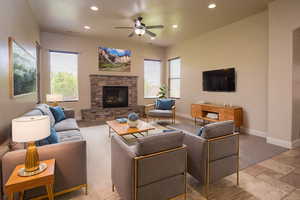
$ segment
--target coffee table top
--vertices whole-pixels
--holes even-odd
[[[138,133],[150,131],[148,130],[154,130],[155,128],[148,123],[141,120],[138,120],[138,124],[137,128],[129,128],[128,123],[119,123],[118,121],[114,120],[110,121],[106,121],[106,122],[110,128],[112,128],[117,134],[121,136]]]

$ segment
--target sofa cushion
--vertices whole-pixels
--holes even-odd
[[[172,110],[159,110],[155,109],[157,110],[151,110],[148,112],[148,116],[157,117],[172,117]]]
[[[206,139],[209,139],[226,135],[231,134],[234,132],[234,121],[230,120],[231,121],[218,122],[210,124],[204,126],[201,136],[202,137]]]
[[[172,108],[175,104],[175,100],[171,99],[157,99],[155,105],[156,109],[163,110],[171,110]]]
[[[47,138],[37,141],[36,144],[37,146],[41,146],[45,145],[58,143],[58,137],[56,132],[54,128],[51,128],[51,132],[50,136],[47,137]]]
[[[34,109],[39,110],[44,114],[42,115],[48,115],[50,119],[51,128],[52,127],[54,127],[55,121],[55,119],[51,111],[50,110],[49,106],[46,104],[41,104],[37,105]]]
[[[136,155],[141,156],[163,151],[180,147],[183,145],[183,140],[184,134],[180,131],[173,131],[175,132],[166,133],[162,133],[146,137],[141,138],[137,138]]]
[[[50,111],[51,111],[55,119],[55,123],[57,123],[65,119],[66,119],[66,117],[63,110],[60,106],[56,106],[54,107],[50,107]]]
[[[80,132],[78,131],[80,130],[67,130],[69,131],[65,131],[57,132],[59,142],[75,141],[82,140],[83,140],[83,138]]]
[[[78,126],[75,119],[73,118],[69,118],[64,120],[63,120],[57,123],[56,123],[54,127],[57,132],[71,130],[79,130]]]

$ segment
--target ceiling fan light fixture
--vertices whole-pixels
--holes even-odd
[[[86,25],[85,27],[84,25],[84,29],[89,30],[91,29],[91,27]]]
[[[137,28],[134,30],[136,34],[140,36],[145,34],[145,30],[141,28]]]
[[[155,37],[151,37],[151,40],[155,40]]]

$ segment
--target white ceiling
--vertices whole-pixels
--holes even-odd
[[[267,9],[267,4],[273,0],[28,0],[42,31],[75,34],[96,37],[115,38],[142,41],[140,42],[150,42],[156,45],[165,46],[173,45],[178,42],[218,28]],[[113,28],[116,26],[132,26],[132,20],[140,15],[144,17],[143,22],[147,25],[154,25],[161,24],[166,27],[162,30],[153,30],[159,36],[153,41],[147,36],[142,37],[134,36],[134,38],[127,37],[131,30],[118,30]],[[218,6],[214,9],[208,9],[208,3],[215,2]],[[89,7],[96,4],[99,8],[98,12],[91,11]],[[82,27],[86,25],[90,26],[91,30],[87,31]],[[177,29],[172,29],[172,24],[179,24]]]

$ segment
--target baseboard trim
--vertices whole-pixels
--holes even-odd
[[[267,133],[265,132],[253,129],[245,128],[246,127],[241,127],[241,132],[244,133],[251,135],[252,135],[265,138],[267,137]]]
[[[292,142],[288,141],[275,138],[269,137],[267,137],[267,143],[279,146],[290,149],[292,149]]]
[[[295,140],[292,142],[292,148],[296,148],[300,147],[300,138]]]

